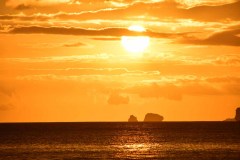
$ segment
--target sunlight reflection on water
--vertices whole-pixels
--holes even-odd
[[[140,151],[148,151],[150,148],[150,146],[145,144],[127,144],[122,146],[124,147],[122,148],[127,149],[131,151],[137,151],[135,150]]]
[[[50,128],[41,132],[37,131],[35,125],[33,129],[26,130],[26,126],[20,134],[12,130],[0,133],[0,157],[7,157],[12,160],[19,159],[87,159],[85,158],[92,159],[143,159],[147,158],[152,159],[173,159],[190,160],[203,159],[207,160],[216,159],[227,159],[223,157],[233,160],[240,160],[240,148],[239,129],[237,125],[233,124],[224,128],[225,124],[215,124],[210,127],[207,123],[199,127],[179,124],[147,124],[141,123],[132,125],[123,123],[115,124],[107,123],[100,126],[97,124],[92,124],[89,128],[89,124],[73,125],[70,130],[66,130],[66,126],[54,129]],[[46,129],[45,125],[42,129]],[[198,129],[202,127],[202,130]]]

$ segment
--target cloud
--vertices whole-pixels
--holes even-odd
[[[236,2],[236,0],[217,0],[219,1],[213,0],[174,0],[177,2],[183,5],[183,6],[190,7],[191,7],[191,8],[195,6],[208,5],[214,6],[218,5],[222,5],[230,3]]]
[[[145,98],[159,98],[161,97],[166,98],[172,100],[176,100],[178,101],[182,99],[182,95],[179,88],[176,86],[172,84],[159,85],[156,83],[150,83],[152,84],[141,85],[137,85],[127,89],[126,91],[127,93],[138,94],[140,97]]]
[[[172,19],[190,19],[198,21],[210,22],[223,21],[236,21],[240,20],[239,7],[240,9],[240,1],[236,1],[230,0],[222,2],[204,1],[193,1],[195,2],[184,0],[175,1],[173,0],[159,1],[153,0],[155,1],[131,1],[121,2],[126,3],[125,7],[110,8],[112,6],[105,6],[105,8],[98,9],[94,8],[85,11],[69,13],[70,12],[62,12],[51,14],[43,14],[39,13],[35,15],[30,16],[22,15],[16,16],[6,15],[2,15],[0,19],[13,19],[15,18],[25,20],[30,20],[53,19],[86,21],[87,20],[129,20],[129,18],[144,15],[145,19],[150,18],[148,17],[156,18],[157,21],[161,20]],[[6,4],[15,8],[22,9],[26,9],[32,5],[49,5],[63,3],[74,4],[74,2],[70,0],[51,0],[53,1],[41,0],[38,1],[34,0],[21,0],[19,1],[9,0]],[[194,7],[188,8],[181,7],[182,4],[187,4],[187,6],[192,6]],[[103,1],[99,1],[95,4],[110,4]],[[90,2],[85,2],[89,6]],[[161,9],[161,13],[159,13],[159,9]],[[70,7],[72,5],[67,5]],[[93,4],[95,2],[91,2]]]
[[[207,84],[199,83],[201,84],[195,83],[191,84],[186,84],[180,87],[180,89],[182,93],[182,94],[187,95],[199,96],[202,95],[220,95],[224,93],[223,91],[218,89],[219,88],[214,88],[216,87],[209,85],[211,84]]]
[[[236,76],[225,76],[221,77],[211,77],[206,79],[207,82],[214,83],[221,83],[236,84],[240,84],[240,77]]]
[[[129,102],[129,98],[127,95],[126,97],[121,95],[118,93],[113,93],[109,96],[108,103],[108,104],[115,105],[128,104]]]
[[[6,6],[9,7],[15,8],[19,8],[19,6],[24,6],[25,9],[25,7],[36,6],[44,6],[53,5],[65,3],[68,3],[72,0],[6,0]]]
[[[19,5],[32,6],[36,7],[37,6],[46,6],[59,4],[78,5],[101,5],[107,7],[124,7],[135,4],[140,3],[157,3],[167,1],[171,1],[169,0],[106,0],[99,0],[95,1],[89,0],[6,0],[6,6],[14,8],[18,7]],[[191,1],[187,0],[172,0],[184,6],[191,7],[202,5],[220,5],[228,3],[234,2],[234,0],[222,0],[215,2],[217,1],[211,0],[193,0]]]
[[[238,85],[239,83],[239,77],[197,77],[193,78],[181,76],[180,77],[176,76],[171,77],[164,77],[163,80],[147,81],[138,82],[130,87],[124,89],[121,91],[127,94],[133,94],[138,95],[143,98],[163,98],[171,100],[180,101],[185,96],[201,96],[224,95],[233,95],[240,94]]]
[[[161,75],[159,71],[147,71],[133,70],[129,70],[125,68],[67,68],[65,69],[23,69],[20,71],[19,69],[17,73],[15,73],[18,77],[20,79],[43,79],[44,81],[44,76],[48,81],[48,77],[50,76],[54,77],[57,76],[60,78],[62,75],[62,78],[66,76],[76,76],[80,77],[81,76],[126,76],[130,77],[131,76],[135,77],[139,76],[144,76],[148,77]]]
[[[86,44],[79,42],[75,42],[77,43],[65,44],[62,46],[66,47],[79,47],[86,46]]]
[[[235,66],[239,66],[240,64],[240,56],[238,55],[223,55],[225,56],[221,56],[215,59],[213,62],[214,63],[218,65],[226,65]]]
[[[10,25],[4,25],[0,23],[0,33],[5,33],[9,32],[12,28],[12,26]],[[0,15],[0,17],[1,17],[1,16]]]
[[[44,8],[38,10],[38,8],[30,13],[22,11],[20,13],[14,12],[0,15],[0,19],[4,25],[12,25],[13,31],[16,33],[31,33],[30,30],[35,33],[51,34],[48,32],[52,30],[52,34],[61,34],[54,30],[66,27],[100,28],[101,27],[103,28],[107,26],[112,27],[110,28],[121,26],[127,26],[131,25],[132,21],[139,21],[143,22],[142,24],[154,30],[144,34],[146,34],[152,37],[160,38],[173,37],[180,37],[184,35],[179,35],[177,31],[183,32],[184,31],[193,32],[197,31],[198,32],[203,30],[209,32],[209,30],[213,31],[216,29],[222,29],[231,24],[237,23],[240,19],[239,9],[240,7],[240,1],[229,3],[233,1],[225,1],[224,3],[228,2],[228,4],[221,4],[224,2],[210,2],[216,5],[210,5],[198,6],[190,8],[185,8],[181,6],[182,2],[168,1],[153,1],[148,3],[137,1],[139,2],[126,1],[125,3],[130,3],[124,7],[115,8],[107,7],[103,9],[97,7],[90,9],[82,9],[81,11],[77,10],[71,10],[71,5],[62,5],[65,7],[60,7],[58,12],[55,11],[54,7],[48,9]],[[69,28],[67,32],[64,31],[63,34],[74,35],[83,35],[79,33],[70,34],[70,30],[75,28]],[[20,9],[28,9],[29,6],[23,4],[18,7]],[[92,2],[92,4],[105,3],[107,2],[101,1]],[[162,34],[156,34],[157,31],[162,32],[173,32]],[[36,26],[43,26],[45,27],[32,28],[33,23]],[[82,3],[86,3],[90,7],[90,2],[81,1]],[[199,1],[193,1],[199,4],[203,4]],[[159,13],[159,9],[161,9],[161,14]],[[24,26],[19,28],[16,26]],[[101,39],[105,41],[109,39]],[[84,31],[81,31],[84,36]],[[205,1],[204,4],[209,2]],[[90,31],[92,29],[86,29]],[[102,34],[104,37],[106,34]],[[52,23],[45,23],[50,22]]]
[[[208,96],[231,95],[240,95],[240,91],[239,87],[240,78],[236,76],[230,77],[208,77],[186,76],[146,76],[143,71],[135,72],[124,69],[92,69],[87,69],[51,70],[49,69],[45,71],[41,70],[40,71],[34,70],[32,72],[27,72],[26,76],[21,76],[15,77],[19,84],[25,84],[25,87],[31,86],[34,87],[37,83],[38,86],[59,88],[62,86],[73,88],[84,94],[89,93],[93,91],[100,94],[109,95],[108,102],[110,104],[116,105],[121,104],[129,104],[129,97],[124,95],[136,95],[144,99],[154,98],[158,99],[162,98],[177,101],[181,101],[186,96]],[[117,92],[110,92],[117,89],[121,94]],[[1,101],[5,104],[12,101]],[[6,93],[5,96],[1,96],[9,99]]]
[[[237,83],[233,84],[225,84],[227,85],[223,86],[225,88],[223,89],[227,91],[227,94],[235,95],[239,96],[240,94],[240,88],[239,83],[235,84]]]
[[[14,8],[17,10],[25,10],[33,8],[31,6],[27,6],[23,4],[21,4],[16,7]]]
[[[142,32],[131,31],[125,28],[114,28],[94,29],[71,28],[57,27],[45,27],[34,26],[30,27],[20,27],[12,29],[9,33],[16,34],[55,34],[68,35],[94,36],[117,36],[115,37],[124,36],[148,36],[154,38],[174,38],[186,36],[186,35],[190,33],[162,33],[154,32],[150,31]]]
[[[236,46],[240,46],[240,37],[238,36],[240,33],[240,29],[232,29],[234,30],[229,30],[216,33],[212,35],[205,39],[200,39],[193,37],[186,37],[183,41],[182,39],[182,43],[192,44],[199,45],[221,45]]]
[[[0,81],[0,94],[5,95],[9,97],[11,97],[15,92],[15,90],[4,82]]]
[[[11,109],[15,107],[10,103],[6,104],[0,104],[0,111],[6,111]]]
[[[88,62],[96,62],[107,61],[112,58],[111,55],[104,53],[100,54],[85,54],[79,55],[61,56],[53,56],[43,57],[25,58],[10,58],[2,59],[2,63],[4,59],[6,61],[10,62],[26,63],[30,63],[34,62],[36,63],[47,62],[51,62],[55,63],[57,62],[61,63],[66,62],[77,63],[80,65],[74,65],[77,66],[81,66],[79,62],[85,61]],[[89,68],[89,66],[84,66],[85,68]],[[1,63],[1,58],[0,61]]]
[[[157,2],[151,1],[154,3],[142,3],[144,2],[134,3],[124,8],[110,9],[106,9],[93,12],[86,12],[71,14],[61,14],[57,15],[58,18],[63,19],[77,19],[81,20],[98,19],[102,19],[103,16],[105,20],[106,19],[112,19],[110,20],[119,19],[127,19],[130,17],[142,15],[147,15],[151,17],[155,17],[161,20],[169,18],[176,19],[193,19],[199,21],[213,21],[211,22],[226,20],[240,20],[239,10],[240,6],[240,1],[238,1],[231,3],[220,5],[217,3],[219,5],[209,6],[205,5],[201,6],[198,6],[190,8],[185,8],[179,7],[180,4],[174,1],[168,1],[163,1]],[[160,14],[159,9],[162,9]]]
[[[12,104],[12,100],[14,93],[15,95],[15,90],[5,82],[1,81],[0,82],[0,111],[5,111],[13,108],[14,106]]]
[[[181,101],[184,96],[205,96],[228,95],[240,95],[240,89],[239,85],[240,81],[240,77],[236,77],[225,76],[221,77],[204,77],[206,78],[197,77],[194,79],[190,79],[182,77],[175,77],[175,80],[167,80],[157,82],[139,83],[130,87],[124,89],[121,91],[127,94],[134,94],[138,95],[143,98],[165,98],[171,100],[179,101],[180,99]]]
[[[52,27],[42,27],[34,26],[32,27],[21,27],[15,28],[9,33],[20,34],[22,33],[27,34],[49,34],[54,34],[73,35],[78,35],[97,36],[120,36],[128,34],[137,35],[140,33],[130,31],[126,29],[122,28],[109,28],[98,30],[89,29],[75,28],[70,28]]]
[[[118,41],[122,39],[118,37],[100,37],[98,38],[90,38],[94,40],[107,41],[116,41],[114,40]]]
[[[240,5],[240,1],[235,1],[237,2],[222,5],[214,6],[200,6],[192,8],[186,11],[186,13],[192,14],[191,18],[198,20],[208,21],[227,20],[227,19],[238,20],[240,19],[239,11]]]

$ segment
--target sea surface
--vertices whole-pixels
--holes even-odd
[[[140,122],[136,123],[112,122],[100,122],[96,123],[91,122],[87,123],[0,123],[0,160],[26,160],[30,159],[43,160],[58,160],[97,159],[150,159],[173,160],[240,160],[240,122],[171,122],[149,123]]]

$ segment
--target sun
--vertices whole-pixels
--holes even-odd
[[[122,36],[121,41],[121,42],[123,46],[131,55],[136,56],[142,56],[143,53],[145,49],[149,46],[149,42],[150,40],[148,36]],[[146,30],[145,28],[139,25],[133,25],[129,27],[128,30],[138,32],[145,32]]]

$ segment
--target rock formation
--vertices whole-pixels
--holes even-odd
[[[128,122],[138,122],[137,117],[136,117],[133,115],[131,115],[128,120]]]
[[[223,121],[236,121],[235,118],[228,118]]]
[[[236,113],[234,118],[229,118],[223,121],[240,121],[240,107],[236,109]]]
[[[164,117],[163,119],[163,116],[156,114],[152,113],[148,113],[145,115],[144,122],[159,122],[163,121]]]
[[[240,121],[240,107],[236,109],[236,113],[235,118],[236,121]]]

